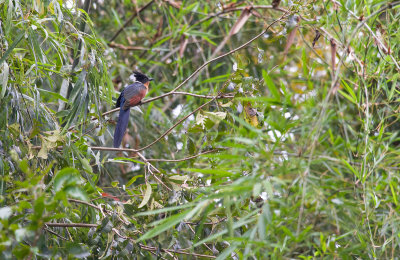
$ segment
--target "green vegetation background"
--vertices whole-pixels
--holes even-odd
[[[136,258],[173,259],[290,259],[326,258],[331,259],[394,259],[400,254],[399,219],[399,83],[399,1],[359,0],[352,1],[336,0],[179,1],[175,0],[123,1],[0,0],[0,259],[37,259],[48,258],[129,259]],[[143,104],[131,113],[129,126],[120,149],[110,149],[116,120],[115,101],[133,70],[142,71],[155,79]]]

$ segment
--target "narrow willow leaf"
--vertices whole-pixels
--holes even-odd
[[[357,104],[358,100],[357,102],[357,97],[352,88],[343,80],[342,81],[343,85],[348,93],[350,94],[353,99]]]
[[[346,167],[358,178],[360,179],[360,177],[361,177],[359,172],[350,165],[347,161],[343,159],[344,160],[341,160]]]
[[[142,241],[148,239],[149,239],[169,229],[177,224],[184,219],[185,219],[186,215],[192,210],[190,209],[180,213],[163,220],[160,222],[152,229],[139,238],[138,241]]]
[[[21,32],[16,38],[11,45],[0,59],[0,65],[5,61],[12,51],[18,44],[21,40],[25,33],[26,32]]]
[[[347,94],[343,91],[342,90],[338,90],[339,93],[344,97],[350,101],[355,104],[357,104],[356,100],[354,99],[353,98],[353,97]]]
[[[132,178],[131,179],[126,185],[127,188],[135,182],[138,178],[143,177],[143,175],[137,175]]]
[[[263,70],[262,73],[264,80],[268,88],[275,99],[276,100],[280,100],[280,96],[279,92],[277,88],[268,74],[267,71]]]
[[[141,216],[145,216],[158,214],[168,212],[175,211],[181,209],[190,208],[188,207],[193,207],[193,204],[191,203],[187,203],[189,204],[185,204],[177,206],[165,208],[153,210],[151,211],[142,212],[135,215],[135,217]]]

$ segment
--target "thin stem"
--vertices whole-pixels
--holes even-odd
[[[220,151],[220,149],[214,149],[212,150],[211,150],[204,152],[191,156],[180,159],[147,159],[147,161],[164,162],[180,162],[193,159],[198,157],[202,155],[203,155]]]
[[[115,32],[114,36],[108,41],[111,42],[116,39],[117,36],[122,32],[124,28],[126,28],[131,21],[140,13],[150,6],[154,1],[155,0],[152,0],[144,6],[142,7],[129,18],[120,29],[118,29],[116,33]]]
[[[66,227],[64,228],[71,227],[82,227],[86,228],[97,227],[99,226],[96,224],[77,223],[52,223],[48,222],[44,225],[55,227]]]

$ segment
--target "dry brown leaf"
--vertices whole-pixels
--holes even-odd
[[[240,31],[240,30],[246,22],[251,15],[251,7],[247,7],[242,11],[241,15],[236,22],[230,31],[228,35],[226,35],[224,39],[220,43],[214,51],[212,55],[211,54],[211,58],[215,57],[224,46],[230,38],[233,35]]]
[[[230,35],[233,35],[239,32],[240,30],[244,25],[248,19],[251,15],[250,9],[251,9],[250,7],[246,7],[242,12],[240,16],[232,28],[230,32]]]
[[[165,2],[178,9],[180,9],[181,5],[182,5],[181,1],[166,0],[162,0]]]
[[[382,50],[386,55],[390,55],[391,54],[390,47],[387,42],[388,41],[385,41],[386,36],[386,32],[382,26],[382,25],[378,23],[376,27],[378,29],[376,33],[376,37],[377,39],[374,38],[375,43],[379,48],[380,46]],[[384,46],[382,46],[383,43]],[[380,44],[381,42],[382,44]]]
[[[331,50],[331,60],[332,72],[335,73],[336,67],[335,69],[336,59],[336,48],[337,46],[333,38],[330,40]]]
[[[250,12],[256,17],[262,19],[263,17],[257,10],[252,8],[251,10],[250,8]]]
[[[161,18],[159,23],[158,26],[157,32],[153,37],[152,41],[154,42],[155,41],[162,35],[163,23],[163,18]]]
[[[184,36],[182,36],[181,41],[179,53],[179,55],[182,59],[185,50],[188,43],[188,38],[187,38]]]
[[[239,6],[243,4],[244,4],[245,1],[238,1],[240,2],[235,2],[224,5],[223,4],[223,8],[222,6],[223,10],[227,10],[238,7]]]
[[[319,38],[320,38],[321,34],[319,31],[320,30],[315,30],[315,36],[312,43],[313,49],[315,45]]]
[[[284,51],[284,56],[286,56],[291,46],[293,45],[296,33],[298,27],[297,24],[289,34],[286,44]]]
[[[286,56],[290,48],[293,44],[295,39],[296,33],[299,26],[299,24],[300,18],[298,17],[295,18],[296,24],[292,30],[289,34],[284,51],[284,56]]]

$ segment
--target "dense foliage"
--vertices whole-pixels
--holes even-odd
[[[399,1],[289,0],[223,1],[127,0],[91,1],[31,0],[0,0],[0,258],[88,258],[92,259],[173,258],[264,259],[361,258],[394,259],[400,252],[399,221],[399,139],[398,135],[399,67]],[[111,148],[114,128],[118,115],[115,102],[133,70],[142,71],[155,79],[143,104],[131,112],[130,123],[121,148]]]

